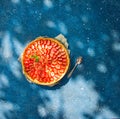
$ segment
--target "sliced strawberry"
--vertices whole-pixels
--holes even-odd
[[[59,42],[54,39],[50,38],[44,38],[40,37],[30,43],[28,45],[25,49],[23,53],[22,62],[23,71],[27,78],[28,78],[35,83],[43,85],[52,85],[59,81],[65,74],[67,72],[69,65],[69,56],[67,51],[65,47]]]

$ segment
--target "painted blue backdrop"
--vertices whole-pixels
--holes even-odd
[[[120,118],[120,1],[118,0],[50,0],[0,0],[0,119],[116,119]],[[39,86],[34,84],[29,84],[22,73],[21,65],[17,60],[19,56],[22,52],[27,43],[39,36],[45,36],[54,37],[61,33],[68,39],[69,47],[71,51],[71,65],[70,70],[74,65],[77,57],[82,55],[83,59],[82,64],[77,67],[70,79],[64,77],[62,81],[56,86],[51,88]]]

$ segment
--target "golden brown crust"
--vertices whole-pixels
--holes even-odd
[[[70,61],[69,55],[68,51],[62,43],[58,41],[53,38],[49,38],[39,37],[37,38],[28,44],[24,50],[22,55],[21,56],[21,62],[23,70],[23,74],[33,83],[35,83],[39,85],[52,86],[53,86],[62,79],[67,72],[69,67]],[[37,80],[36,79],[34,80],[28,75],[27,74],[25,71],[25,68],[23,64],[23,58],[25,51],[29,45],[30,45],[34,42],[38,40],[42,40],[40,39],[45,40],[49,40],[53,41],[57,43],[63,48],[64,48],[65,51],[67,56],[67,63],[68,63],[66,68],[65,71],[57,81],[54,80],[53,82],[47,83],[40,82]]]

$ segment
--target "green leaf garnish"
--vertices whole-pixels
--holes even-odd
[[[39,56],[35,55],[33,55],[30,57],[35,59],[35,62],[38,62],[39,60]]]

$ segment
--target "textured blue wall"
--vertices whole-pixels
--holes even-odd
[[[107,119],[120,118],[120,1],[118,0],[49,0],[43,0],[0,0],[0,119]],[[64,77],[62,81],[56,86],[51,88],[39,86],[34,84],[29,84],[22,73],[21,65],[17,60],[19,56],[22,52],[27,43],[39,36],[45,36],[54,37],[61,33],[68,39],[69,47],[71,51],[71,65],[70,70],[74,65],[77,57],[82,55],[83,59],[82,64],[77,67],[70,79]]]

